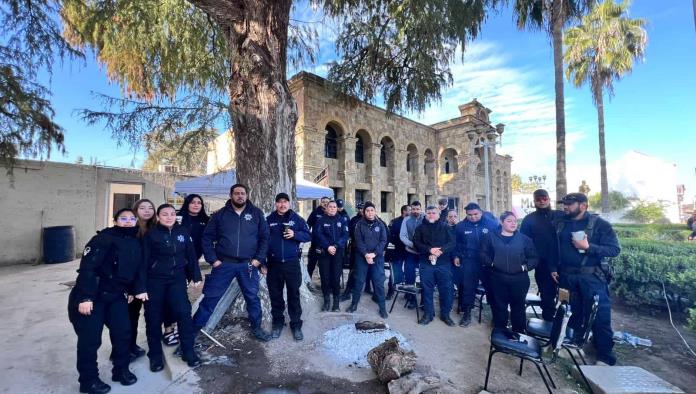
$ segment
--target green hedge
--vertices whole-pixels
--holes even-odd
[[[687,230],[685,225],[677,224],[652,224],[648,225],[630,224],[615,224],[613,227],[615,231],[620,238],[630,238],[652,240],[677,241],[686,241],[691,232],[692,231]]]
[[[674,311],[685,312],[690,309],[692,329],[696,329],[696,243],[648,240],[643,239],[621,238],[622,253],[612,261],[615,271],[615,280],[612,284],[612,289],[615,294],[631,304],[636,304],[664,306],[664,299],[662,295],[662,282],[664,281],[666,291],[670,304]]]

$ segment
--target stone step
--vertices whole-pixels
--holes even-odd
[[[582,370],[596,394],[645,394],[684,393],[684,391],[651,373],[639,367],[631,366],[581,366]]]

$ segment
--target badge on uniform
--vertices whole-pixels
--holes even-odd
[[[87,248],[86,246],[83,252],[83,256],[85,256],[90,253],[91,249],[88,245]]]
[[[184,243],[185,241],[185,237],[183,235],[179,235],[178,234],[177,239],[180,243]]]
[[[250,221],[252,219],[252,215],[247,213],[247,214],[244,215],[244,219],[248,221]]]
[[[490,231],[486,228],[483,228],[482,231],[482,233],[486,234]]]
[[[339,221],[337,224],[337,227],[341,228],[339,227],[341,227],[341,223]]]
[[[288,222],[288,225],[292,227],[293,225],[294,227],[295,222],[291,220],[291,221]]]
[[[380,228],[379,227],[375,227],[375,230],[373,231],[378,232],[380,231]]]

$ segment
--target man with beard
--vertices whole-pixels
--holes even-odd
[[[555,299],[557,291],[557,286],[551,275],[549,267],[551,261],[557,261],[558,255],[556,232],[556,222],[563,219],[563,211],[551,209],[551,204],[548,192],[543,189],[537,189],[533,194],[536,211],[529,214],[522,221],[520,232],[528,236],[533,240],[539,259],[534,275],[540,294],[543,320],[552,321],[555,313]]]
[[[204,296],[193,318],[195,328],[200,329],[205,326],[220,299],[228,288],[232,280],[236,278],[244,297],[253,335],[262,342],[272,339],[261,327],[262,311],[259,296],[259,272],[266,274],[266,268],[262,265],[266,259],[269,237],[269,228],[262,211],[247,200],[248,188],[241,184],[234,184],[230,190],[230,199],[223,208],[213,214],[202,236],[202,243],[205,260],[214,268],[206,278],[203,291]]]
[[[563,288],[569,290],[572,316],[568,326],[574,329],[573,340],[577,341],[582,337],[587,329],[591,329],[593,334],[593,342],[597,352],[597,364],[615,365],[616,357],[613,351],[613,332],[611,326],[611,304],[608,288],[611,277],[611,271],[607,259],[618,256],[620,252],[620,246],[616,235],[611,225],[597,215],[587,212],[588,203],[587,196],[581,193],[570,193],[562,199],[565,217],[556,227],[559,254],[558,265],[550,262],[551,277]],[[592,327],[585,326],[595,294],[599,296],[599,307]]]

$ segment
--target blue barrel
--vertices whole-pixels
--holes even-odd
[[[72,261],[76,257],[75,248],[75,231],[74,226],[54,226],[43,228],[43,259],[46,264],[62,263]]]

